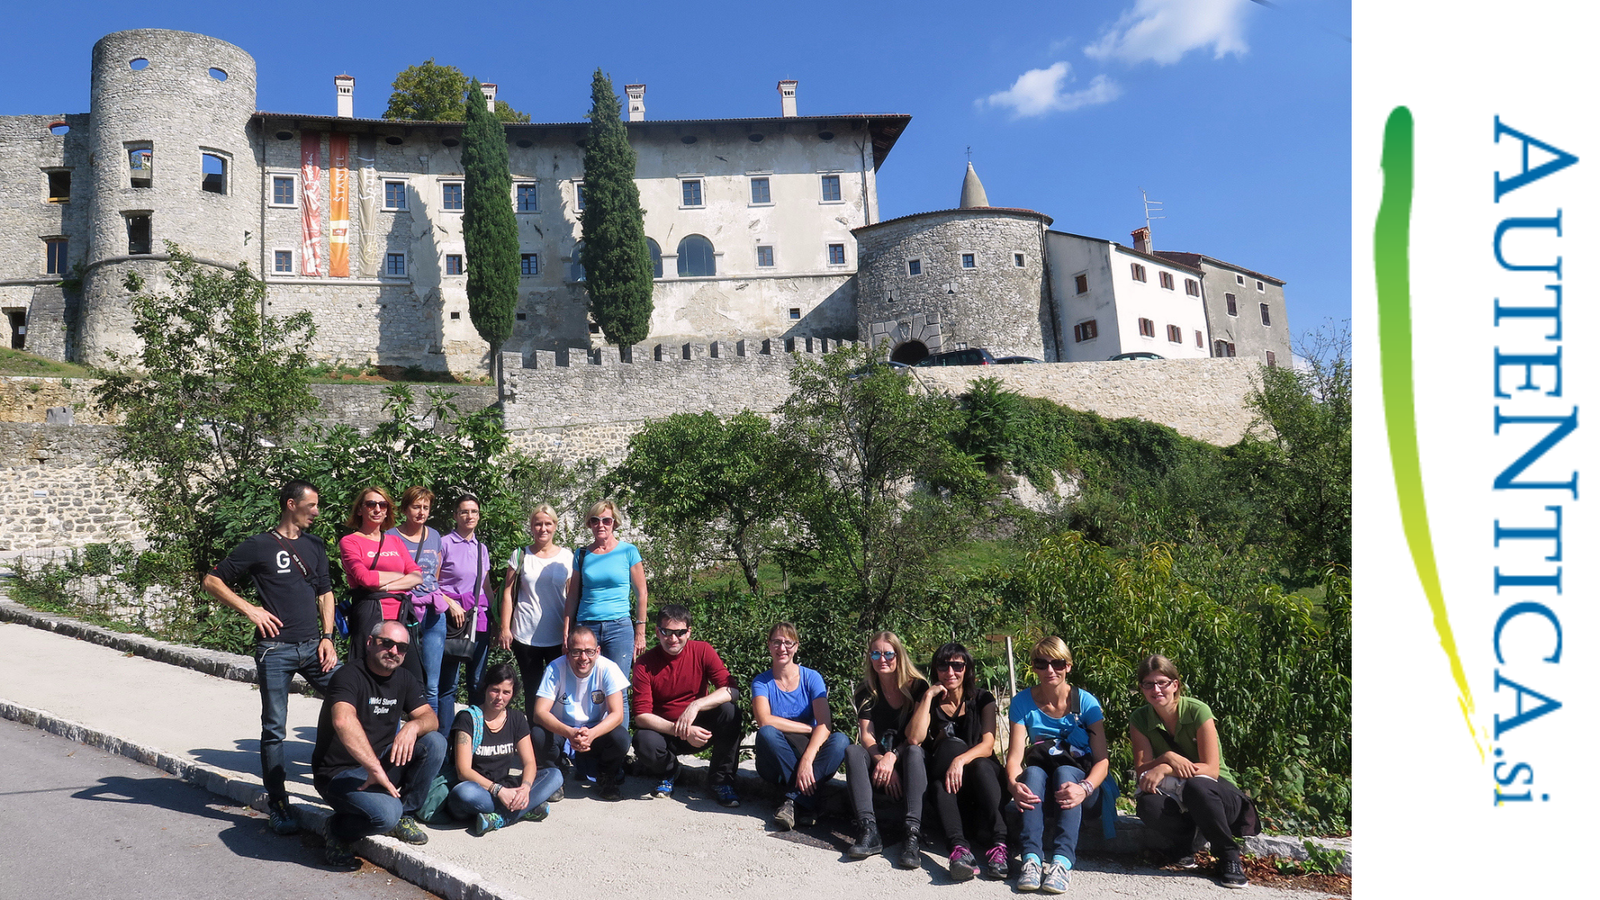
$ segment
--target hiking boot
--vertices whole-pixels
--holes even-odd
[[[863,859],[881,853],[883,849],[883,844],[875,821],[867,820],[861,824],[859,837],[847,850],[847,855],[852,859]]]
[[[1065,893],[1070,883],[1071,877],[1071,869],[1059,862],[1053,862],[1045,872],[1040,888],[1043,893],[1056,894]]]
[[[776,811],[773,821],[779,831],[788,831],[794,829],[796,820],[794,800],[790,799],[785,799]]]
[[[292,814],[287,798],[277,798],[268,800],[267,809],[270,827],[273,832],[281,836],[293,835],[300,831],[300,827]]]
[[[909,827],[907,831],[905,840],[896,863],[900,868],[911,869],[920,868],[922,862],[920,848],[920,830],[916,827]]]
[[[427,843],[429,839],[427,834],[422,830],[412,816],[402,816],[391,830],[387,832],[385,836],[392,837],[406,843],[416,845],[422,845]]]
[[[619,801],[623,798],[619,782],[614,776],[599,779],[599,798],[604,801]]]
[[[716,799],[720,806],[734,809],[740,805],[740,799],[734,786],[730,783],[722,783],[715,786]]]
[[[497,813],[477,813],[469,829],[469,833],[476,837],[480,837],[491,831],[505,827],[506,823],[503,817]]]
[[[527,808],[521,817],[521,821],[526,821],[535,822],[542,821],[549,816],[549,801]]]
[[[1016,889],[1020,892],[1029,892],[1039,890],[1043,877],[1043,866],[1039,857],[1029,854],[1024,858],[1020,874],[1016,884]]]
[[[1248,880],[1243,870],[1240,854],[1236,851],[1221,856],[1219,860],[1219,873],[1217,879],[1219,884],[1224,888],[1240,889],[1247,886]]]
[[[674,778],[663,778],[654,789],[652,793],[652,797],[658,799],[670,799],[674,791]]]
[[[960,882],[971,880],[977,874],[978,866],[977,860],[969,848],[965,846],[957,846],[950,854],[948,869],[949,873],[953,880]]]
[[[985,877],[991,880],[1005,880],[1009,875],[1009,858],[1007,846],[1002,842],[998,842],[985,853]]]
[[[351,845],[330,837],[325,841],[324,858],[325,863],[332,867],[347,871],[355,871],[361,867],[362,862],[354,853]]]
[[[564,798],[564,786],[559,788],[548,798],[547,803],[561,802]]]

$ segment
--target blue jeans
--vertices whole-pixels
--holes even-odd
[[[264,787],[272,800],[287,799],[284,751],[282,745],[286,737],[287,699],[293,676],[298,672],[321,693],[326,693],[333,672],[338,670],[337,662],[332,672],[323,673],[317,653],[320,639],[297,643],[259,641],[256,646],[257,681],[262,707],[262,731],[259,747]]]
[[[1019,778],[1040,801],[1033,809],[1021,811],[1021,833],[1022,853],[1038,855],[1044,863],[1050,860],[1044,857],[1043,848],[1047,816],[1052,819],[1056,829],[1051,845],[1051,856],[1065,858],[1071,866],[1076,864],[1076,849],[1081,821],[1085,810],[1094,804],[1100,792],[1098,788],[1087,797],[1084,803],[1065,809],[1058,806],[1054,798],[1055,791],[1062,785],[1084,780],[1087,776],[1082,769],[1069,764],[1060,766],[1052,774],[1037,766],[1028,766]]]
[[[578,623],[593,630],[602,655],[617,664],[625,675],[631,678],[635,639],[635,629],[632,618],[624,617],[606,621],[582,621]]]
[[[784,789],[786,798],[794,801],[798,807],[808,810],[815,809],[818,790],[836,774],[851,742],[840,732],[831,732],[817,752],[812,768],[816,784],[811,795],[802,794],[795,786],[795,775],[799,760],[810,741],[810,733],[787,733],[769,725],[760,727],[757,733],[755,747],[755,762],[758,775],[763,779]]]
[[[482,683],[485,674],[489,648],[489,631],[478,631],[476,635],[474,657],[466,662],[458,658],[443,657],[437,688],[439,727],[441,731],[448,733],[455,719],[458,684],[463,667],[465,667],[469,703],[482,707],[485,688]]]
[[[397,799],[379,787],[361,788],[367,777],[367,771],[362,766],[345,769],[326,779],[318,778],[315,782],[318,792],[334,811],[328,822],[328,834],[338,841],[349,843],[370,835],[385,833],[392,829],[403,815],[413,814],[421,807],[445,758],[447,741],[439,731],[433,731],[419,737],[415,743],[411,760],[407,765],[400,767],[384,764],[386,775],[402,794]]]
[[[440,712],[440,698],[439,689],[444,647],[447,631],[447,615],[435,610],[430,610],[423,614],[419,626],[420,648],[413,648],[418,652],[423,675],[423,684],[426,700],[437,716]],[[441,718],[439,726],[440,731],[448,732],[450,724]]]
[[[452,789],[447,800],[448,811],[457,820],[470,820],[477,814],[499,812],[510,821],[515,821],[514,815],[520,817],[520,813],[514,814],[487,790],[470,781],[463,780]],[[547,801],[564,783],[561,769],[554,767],[545,767],[538,770],[530,787],[527,810]]]

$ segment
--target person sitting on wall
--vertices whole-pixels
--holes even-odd
[[[659,645],[638,658],[633,667],[634,746],[637,759],[635,773],[662,777],[653,794],[659,798],[671,797],[680,766],[677,756],[711,747],[710,774],[718,802],[725,807],[737,807],[740,803],[734,783],[741,723],[734,680],[711,644],[691,639],[691,612],[679,604],[669,604],[658,610],[655,627]]]
[[[411,650],[408,630],[397,621],[383,620],[371,629],[362,663],[343,666],[333,675],[318,721],[317,738],[312,757],[314,787],[334,811],[329,820],[325,859],[332,866],[359,868],[350,844],[372,834],[385,834],[411,844],[426,844],[428,839],[412,816],[425,800],[445,757],[446,743],[419,680],[402,668],[404,657]]]
[[[576,625],[569,631],[566,655],[547,666],[534,703],[531,730],[536,759],[542,767],[562,762],[561,743],[568,743],[580,772],[595,767],[602,801],[621,800],[622,764],[629,746],[624,700],[629,681],[613,661],[601,656],[595,634],[588,626]]]

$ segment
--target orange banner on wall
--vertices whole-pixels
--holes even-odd
[[[329,134],[330,211],[329,216],[329,257],[330,275],[336,277],[349,277],[349,234],[350,230],[349,209],[349,136],[345,134]]]

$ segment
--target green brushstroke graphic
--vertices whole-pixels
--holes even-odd
[[[1413,119],[1407,106],[1396,107],[1386,122],[1382,156],[1384,187],[1374,229],[1374,262],[1378,303],[1379,342],[1385,417],[1400,512],[1405,536],[1459,695],[1458,702],[1481,759],[1484,751],[1472,722],[1474,704],[1456,646],[1441,589],[1423,489],[1415,413],[1409,268],[1409,231],[1413,184]]]

